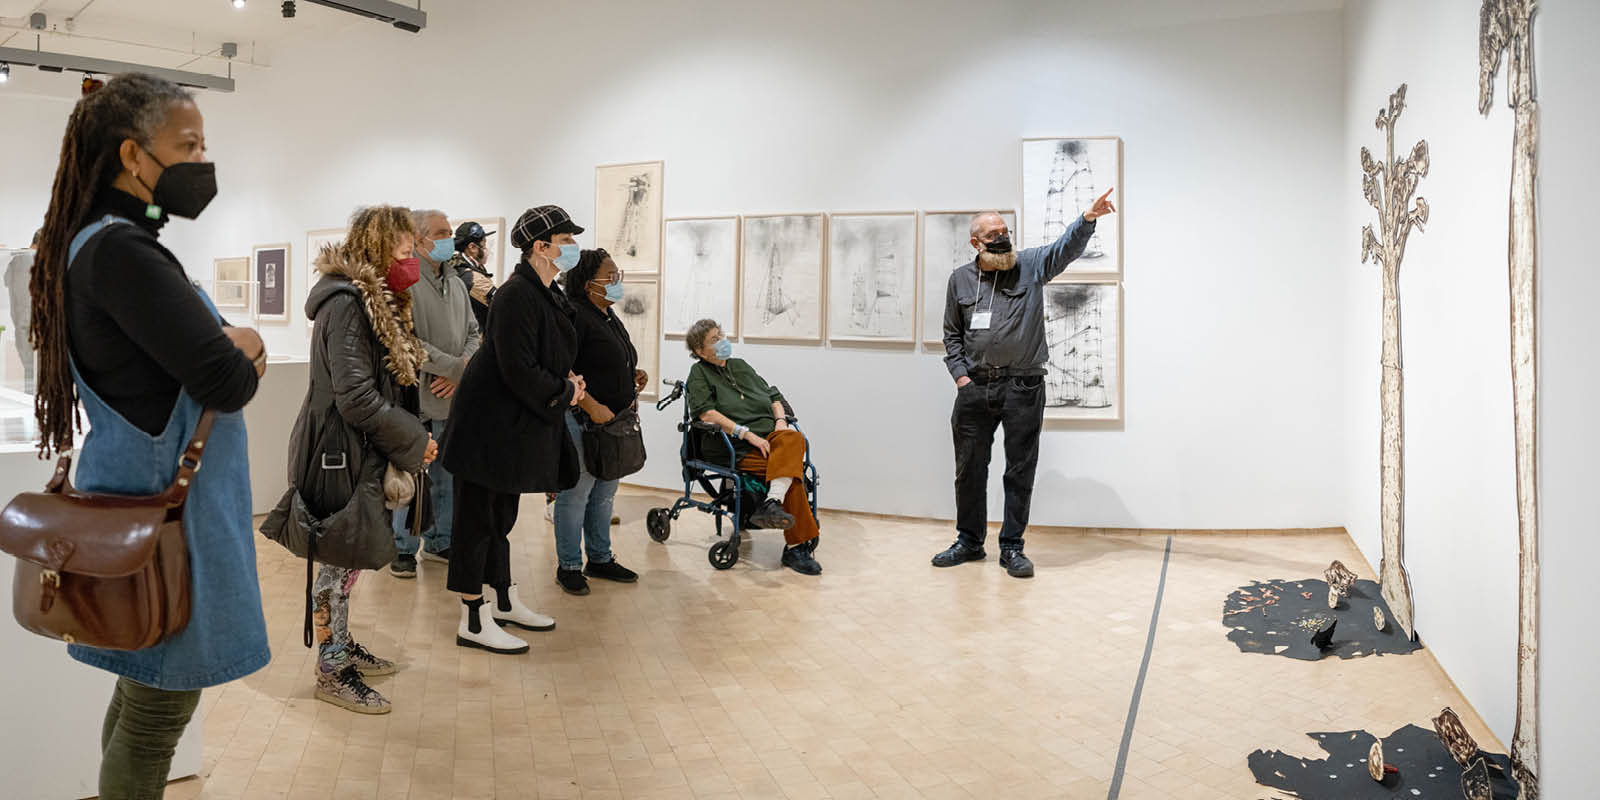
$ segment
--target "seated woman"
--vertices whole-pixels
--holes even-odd
[[[732,358],[732,345],[714,320],[704,319],[692,324],[686,335],[686,346],[697,358],[686,382],[686,395],[692,417],[718,426],[734,440],[737,469],[769,483],[769,493],[749,518],[753,527],[785,529],[786,546],[781,563],[804,575],[820,575],[821,567],[814,557],[819,532],[802,479],[807,446],[804,436],[787,425],[782,395],[763,380],[746,361]]]

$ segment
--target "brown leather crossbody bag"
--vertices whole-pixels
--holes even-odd
[[[146,497],[80,492],[70,484],[71,456],[63,453],[44,492],[18,494],[0,514],[0,549],[17,559],[13,588],[13,613],[21,627],[45,637],[107,649],[136,650],[151,647],[185,629],[191,614],[190,568],[182,521],[185,503],[216,414],[206,409],[181,458],[176,476],[163,492]]]

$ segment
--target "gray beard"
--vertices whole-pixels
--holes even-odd
[[[977,265],[982,271],[1005,271],[1013,269],[1017,262],[1017,254],[1014,250],[1008,253],[1002,254],[991,253],[986,250],[979,250],[976,261]]]

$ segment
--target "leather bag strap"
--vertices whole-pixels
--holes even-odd
[[[202,455],[215,421],[216,413],[213,409],[206,409],[202,413],[194,433],[179,460],[179,470],[163,496],[170,507],[182,506],[196,474],[202,466]]]

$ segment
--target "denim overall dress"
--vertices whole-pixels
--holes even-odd
[[[191,620],[180,633],[150,648],[134,651],[109,650],[73,644],[68,649],[71,658],[148,686],[172,691],[193,690],[222,684],[257,671],[268,664],[270,655],[256,567],[246,432],[242,412],[218,413],[184,509],[183,526],[192,575]],[[165,429],[155,437],[143,431],[105,403],[84,380],[74,364],[73,380],[90,425],[76,460],[75,486],[85,491],[143,496],[163,491],[175,477],[180,459],[204,409],[181,389]],[[69,266],[88,239],[109,225],[132,223],[109,215],[80,230],[69,248]],[[208,295],[196,289],[213,315],[221,319]]]

